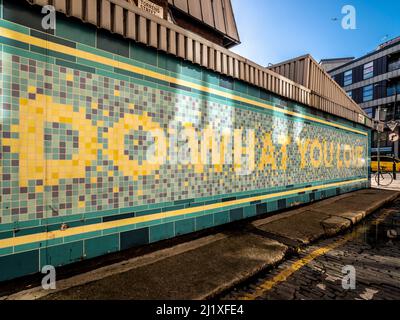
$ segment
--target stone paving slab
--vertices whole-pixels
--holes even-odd
[[[321,223],[324,219],[329,219],[332,215],[321,212],[306,210],[293,216],[274,221],[257,227],[262,231],[279,235],[292,240],[305,244],[307,244],[325,235],[325,229]]]
[[[354,225],[373,212],[387,203],[395,200],[400,194],[400,192],[396,191],[372,189],[367,189],[351,193],[346,197],[337,198],[335,202],[330,199],[319,202],[310,207],[306,207],[302,210],[300,209],[296,215],[284,217],[273,221],[268,221],[264,224],[256,223],[255,226],[262,231],[278,235],[292,240],[299,241],[305,245],[309,244],[321,238],[334,235]]]
[[[308,244],[322,237],[328,237],[350,227],[359,220],[359,217],[364,217],[400,196],[400,192],[373,189],[369,189],[332,198],[279,214],[252,222],[244,228],[232,233],[222,233],[192,241],[199,244],[184,243],[184,247],[166,249],[163,254],[156,252],[140,258],[142,262],[130,262],[96,271],[96,276],[85,274],[62,280],[62,290],[51,294],[37,287],[5,298],[9,299],[123,299],[179,299],[186,300],[211,298],[256,274],[284,260],[286,255],[296,245],[289,245],[290,241],[280,241],[279,238],[291,240],[295,243]]]
[[[251,234],[244,234],[239,236],[225,238],[202,247],[167,258],[152,264],[139,267],[126,272],[111,276],[105,279],[92,282],[82,286],[74,287],[46,297],[45,299],[63,300],[80,299],[156,300],[165,299],[177,300],[186,299],[195,300],[204,299],[211,295],[217,294],[237,284],[244,278],[251,277],[266,267],[275,264],[283,259],[288,248],[275,241]]]

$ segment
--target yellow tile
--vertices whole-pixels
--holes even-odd
[[[43,173],[44,170],[43,167],[36,167],[36,170],[34,170],[38,173]]]

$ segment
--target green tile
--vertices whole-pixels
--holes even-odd
[[[84,241],[85,255],[86,258],[91,258],[118,251],[119,249],[119,234],[114,234],[110,235],[86,240]]]
[[[114,72],[114,68],[113,67],[102,64],[84,59],[78,57],[77,59],[77,63],[83,65],[91,67],[95,69],[101,69],[105,70],[109,72]]]
[[[175,222],[175,235],[177,236],[186,234],[191,233],[195,231],[195,218],[190,218],[192,219],[188,219],[180,220]]]
[[[156,220],[150,221],[148,222],[144,222],[136,224],[136,229],[139,229],[152,226],[158,225],[164,222],[162,219],[158,219]]]
[[[59,15],[57,19],[56,31],[56,35],[63,38],[84,44],[95,47],[96,43],[96,35],[97,31],[96,27],[92,26],[88,24],[78,23],[75,22],[70,19],[66,19]]]
[[[255,206],[251,205],[253,206],[248,206],[244,208],[244,218],[247,218],[256,216],[256,206]]]
[[[17,1],[5,1],[3,4],[3,18],[18,24],[23,25],[30,28],[38,30],[42,30],[42,22],[43,16],[41,13],[41,6],[33,6],[29,5],[27,1]]]
[[[123,250],[138,246],[145,245],[149,243],[149,228],[143,228],[141,229],[133,230],[121,233],[120,236],[120,244],[121,250]]]
[[[239,92],[247,94],[248,92],[248,85],[240,81],[236,80],[235,82],[234,80],[234,90]]]
[[[95,73],[96,71],[94,68],[88,67],[81,64],[78,64],[71,62],[58,59],[55,61],[57,62],[55,63],[59,65],[68,68],[75,69],[90,73]]]
[[[159,52],[158,57],[158,67],[167,70],[176,74],[180,74],[181,72],[181,61],[178,59],[172,56],[168,56],[164,54],[161,52]]]
[[[55,267],[60,266],[79,261],[83,259],[83,241],[79,241],[72,243],[66,244],[45,248],[40,250],[40,266],[41,268],[46,265],[51,265]]]
[[[72,236],[64,237],[64,241],[65,243],[74,242],[80,240],[88,239],[90,238],[97,237],[102,235],[102,231],[95,231],[87,233],[86,233],[74,235]]]
[[[19,245],[14,247],[14,251],[17,253],[19,252],[23,252],[41,248],[41,242],[32,242],[34,243],[30,243]]]
[[[196,218],[196,231],[197,231],[212,227],[214,226],[214,216],[215,215],[211,214],[209,215],[208,215]]]
[[[162,209],[160,208],[156,209],[151,209],[143,211],[137,212],[136,211],[136,216],[143,216],[155,214],[163,212],[162,211]]]
[[[185,61],[183,63],[182,61],[181,71],[182,75],[186,76],[192,79],[202,79],[202,69],[199,67],[195,65]]]
[[[102,29],[97,31],[97,40],[96,42],[97,48],[102,50],[123,56],[129,57],[129,40],[128,40],[117,34],[113,34],[106,30]]]
[[[170,222],[172,223],[168,223],[150,227],[150,242],[155,242],[167,239],[174,237],[174,223]]]
[[[13,238],[14,234],[14,232],[12,231],[4,231],[6,232],[1,232],[0,235],[0,240],[4,239]]]
[[[47,231],[45,226],[38,226],[40,227],[27,228],[23,229],[19,229],[15,230],[15,236],[18,237],[26,235],[29,235],[38,233],[42,233]]]
[[[278,205],[277,201],[272,201],[267,203],[268,212],[273,212],[278,210]]]
[[[13,247],[9,247],[7,248],[1,248],[0,251],[0,256],[8,255],[13,253]]]
[[[253,97],[259,98],[260,96],[260,89],[256,87],[252,86],[249,86],[248,89],[248,94]]]
[[[136,229],[137,229],[137,225],[136,224],[133,224],[129,225],[117,227],[118,232],[120,233],[130,231]]]
[[[90,53],[101,56],[106,58],[113,59],[113,54],[109,52],[95,48],[82,44],[78,43],[77,45],[77,49]]]
[[[12,54],[19,55],[19,56],[44,62],[53,63],[54,63],[54,58],[49,57],[38,54],[35,53],[30,51],[22,50],[19,49],[14,47],[4,46],[3,51],[7,53]]]
[[[134,59],[139,61],[150,65],[157,66],[158,64],[158,59],[157,52],[156,50],[149,47],[145,47],[145,46],[138,43],[135,43],[131,42],[130,49],[130,58]]]
[[[29,50],[29,45],[20,41],[15,40],[0,36],[0,43],[10,46],[15,47],[22,49]]]
[[[17,32],[29,35],[30,31],[30,29],[24,26],[14,23],[4,20],[0,20],[0,26]]]
[[[219,75],[210,71],[203,71],[203,78],[202,78],[206,83],[213,84],[219,86]]]
[[[230,212],[228,211],[222,211],[224,212],[215,213],[214,216],[214,221],[215,225],[221,225],[226,224],[230,222]]]
[[[0,257],[0,264],[1,268],[0,277],[0,282],[3,281],[39,272],[39,253],[37,249],[32,251],[26,252],[10,255]]]

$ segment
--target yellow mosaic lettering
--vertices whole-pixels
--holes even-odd
[[[343,162],[341,158],[341,145],[339,144],[337,144],[337,151],[336,156],[337,164],[337,168],[340,169],[343,167]]]
[[[298,142],[297,143],[300,154],[301,159],[300,168],[303,169],[306,167],[307,163],[306,155],[310,141],[311,140],[307,139],[305,140],[298,140]]]
[[[125,176],[131,176],[136,182],[139,176],[143,176],[148,175],[152,172],[160,168],[160,165],[164,163],[168,146],[164,133],[160,134],[162,130],[159,124],[152,121],[152,119],[146,112],[143,115],[127,114],[122,118],[112,127],[108,131],[109,140],[108,149],[102,151],[115,163],[115,164]],[[143,160],[142,165],[139,164],[138,160],[129,159],[129,156],[125,155],[125,136],[132,130],[139,130],[139,125],[146,132],[150,132],[155,139],[155,148],[153,153],[155,158],[148,160]]]
[[[281,161],[280,170],[286,171],[287,169],[288,150],[288,144],[289,146],[291,142],[291,138],[288,136],[280,136],[278,140],[279,140],[279,144],[281,144],[281,149],[280,151],[282,155]]]
[[[330,142],[329,155],[328,157],[328,144],[325,140],[324,145],[324,164],[326,168],[330,168],[333,167],[334,155],[334,143]]]
[[[323,159],[323,151],[321,143],[316,138],[311,145],[310,150],[310,156],[311,164],[314,168],[318,168],[321,167]],[[318,151],[318,156],[316,159],[315,154],[316,152],[314,151]]]
[[[272,138],[271,133],[266,133],[264,136],[262,153],[261,158],[260,164],[259,165],[259,169],[262,170],[268,165],[270,165],[272,170],[276,170],[277,168],[276,162],[274,154],[275,154],[275,147],[272,141]]]
[[[79,112],[74,112],[73,106],[55,103],[51,97],[38,94],[35,100],[29,99],[20,99],[20,124],[15,128],[19,134],[19,139],[12,141],[11,145],[13,152],[20,153],[20,166],[19,170],[21,187],[27,186],[29,180],[43,180],[45,185],[59,185],[59,179],[68,179],[85,177],[85,165],[96,159],[99,146],[97,139],[97,128],[92,126],[91,121],[86,118],[84,109],[79,109]],[[73,154],[71,160],[46,159],[44,147],[44,128],[46,122],[55,123],[62,123],[71,125],[72,129],[79,132],[79,147],[77,154]]]

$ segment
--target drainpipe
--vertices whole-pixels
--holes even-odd
[[[380,184],[380,133],[379,128],[378,126],[377,135],[377,153],[378,165],[377,172],[378,176],[377,183],[379,188]],[[378,125],[379,127],[381,112],[381,106],[379,106],[378,109]]]

